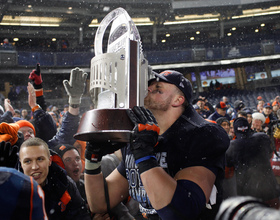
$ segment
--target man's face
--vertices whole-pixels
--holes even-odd
[[[203,109],[205,105],[205,102],[200,100],[200,101],[197,102],[197,105],[201,108],[199,109]]]
[[[265,102],[263,100],[259,100],[258,103],[259,106],[263,106]]]
[[[14,117],[21,117],[20,113],[17,113],[17,111],[14,115]]]
[[[272,113],[272,109],[270,108],[263,108],[263,111],[265,115],[270,115]]]
[[[37,146],[32,146],[24,147],[20,149],[19,156],[21,164],[23,170],[25,175],[31,176],[37,181],[39,185],[44,186],[49,171],[49,167],[51,164],[51,159],[48,154],[46,149],[41,145]]]
[[[26,140],[30,138],[34,138],[35,137],[33,129],[27,126],[23,126],[25,127],[22,127],[18,130],[22,132],[24,136],[24,140]]]
[[[272,107],[274,112],[276,112],[279,108],[279,106],[277,104]]]
[[[25,110],[22,110],[22,114],[21,112],[22,116],[24,116],[28,115],[28,114],[27,110],[23,109]]]
[[[257,129],[255,130],[260,131],[262,128],[262,121],[258,119],[253,119],[252,124],[253,129]]]
[[[221,125],[228,134],[230,130],[230,126],[228,122],[225,121],[221,123]]]
[[[144,100],[144,106],[153,112],[153,110],[156,110],[167,111],[171,106],[172,99],[174,96],[176,89],[175,85],[172,84],[154,80],[148,88],[148,93]]]
[[[249,125],[252,121],[252,115],[251,114],[247,114],[247,120],[249,123]]]
[[[77,150],[73,149],[65,152],[62,158],[63,161],[65,166],[65,171],[66,169],[67,175],[68,175],[76,182],[78,182],[80,178],[82,169],[82,165],[81,158]]]

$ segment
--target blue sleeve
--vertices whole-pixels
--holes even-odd
[[[3,115],[0,116],[1,118],[0,119],[0,123],[4,122],[9,123],[14,123],[13,116],[12,118],[12,113],[10,111],[6,111]]]
[[[71,113],[67,112],[65,113],[63,117],[61,127],[59,130],[52,139],[48,141],[48,144],[51,149],[55,147],[56,145],[61,144],[68,144],[73,145],[75,142],[76,141],[73,136],[75,135],[78,129],[80,119],[79,115],[72,115]]]

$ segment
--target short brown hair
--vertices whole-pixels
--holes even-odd
[[[34,138],[30,138],[24,141],[21,146],[20,149],[20,150],[24,147],[38,146],[42,146],[46,149],[48,156],[49,157],[50,157],[50,153],[48,145],[45,141],[39,138],[35,137]]]

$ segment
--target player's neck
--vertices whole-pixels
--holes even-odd
[[[182,113],[183,112],[178,110],[180,109],[171,109],[173,110],[163,111],[159,111],[153,112],[153,114],[155,117],[157,121],[160,128],[160,135],[164,133],[181,115]]]

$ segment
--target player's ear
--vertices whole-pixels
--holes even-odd
[[[50,156],[49,161],[49,166],[51,166],[52,160],[52,156]]]
[[[184,101],[185,103],[185,97],[183,95],[179,95],[179,94],[175,96],[173,102],[172,106],[175,107],[177,107],[183,105]]]

